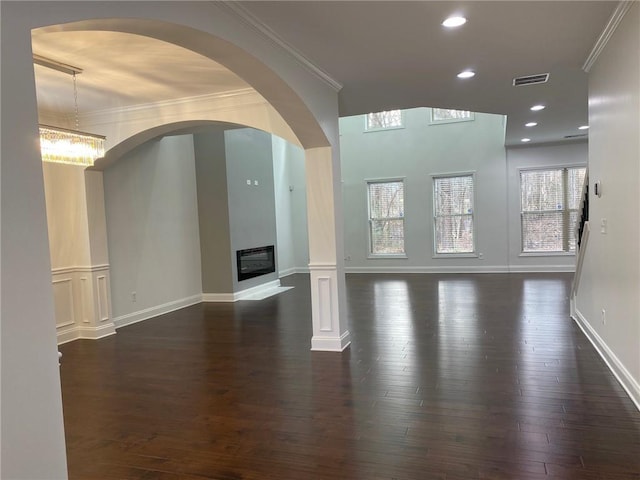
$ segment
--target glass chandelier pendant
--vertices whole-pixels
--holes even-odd
[[[34,56],[34,61],[40,65],[66,73],[72,74],[73,80],[74,102],[75,112],[75,124],[76,130],[72,130],[39,124],[41,155],[43,161],[86,166],[93,166],[96,159],[105,156],[105,137],[79,131],[79,122],[76,77],[76,73],[82,73],[81,69],[38,56]]]
[[[95,160],[104,156],[105,151],[104,147],[105,137],[76,131],[63,129],[44,125],[40,125],[39,128],[42,160],[44,161],[77,165],[92,166]]]

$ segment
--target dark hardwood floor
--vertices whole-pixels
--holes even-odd
[[[609,480],[640,479],[640,414],[568,314],[568,297],[571,275],[562,274],[408,275],[347,275],[351,348],[343,353],[310,352],[310,296],[308,275],[294,275],[282,280],[295,288],[266,300],[197,305],[121,329],[114,336],[98,341],[81,340],[64,345],[61,372],[70,479],[352,479],[373,480],[552,479]]]

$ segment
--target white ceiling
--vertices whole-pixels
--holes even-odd
[[[388,109],[433,106],[508,115],[507,144],[519,144],[522,137],[530,137],[533,143],[563,141],[565,136],[578,134],[577,126],[587,123],[587,76],[581,68],[616,5],[615,1],[486,1],[466,2],[444,1],[280,1],[239,2],[239,6],[343,86],[339,94],[341,117]],[[52,32],[33,36],[34,53],[83,68],[84,72],[78,76],[79,106],[81,112],[243,89],[250,86],[217,63],[177,46],[135,35],[106,32]],[[73,99],[71,77],[36,65],[36,75],[39,109],[61,113],[72,111]],[[550,81],[543,85],[511,87],[513,76],[550,72]],[[452,13],[462,13],[469,22],[457,30],[447,30],[439,24]],[[467,67],[476,70],[476,76],[468,80],[457,79],[456,74]],[[543,102],[548,108],[538,113],[529,112],[529,106]],[[527,121],[537,121],[539,125],[530,130],[523,126]]]

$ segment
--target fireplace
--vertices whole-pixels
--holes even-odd
[[[252,278],[270,273],[275,272],[275,264],[274,245],[266,246],[236,251],[237,269],[238,281],[246,280]]]

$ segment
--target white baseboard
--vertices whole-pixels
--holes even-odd
[[[312,351],[322,351],[341,352],[347,348],[350,344],[350,332],[346,331],[339,337],[329,337],[313,336],[311,340],[312,347],[311,348]]]
[[[640,384],[632,376],[622,363],[593,328],[577,308],[574,308],[574,314],[572,317],[599,354],[634,403],[637,409],[640,410]]]
[[[97,327],[79,326],[74,326],[71,328],[61,331],[57,333],[57,344],[59,345],[79,339],[90,339],[95,340],[107,337],[116,333],[114,323],[110,322]]]
[[[576,264],[571,264],[569,265],[512,265],[508,268],[510,273],[574,273],[576,268]]]
[[[291,267],[293,268],[283,269],[285,270],[279,270],[278,274],[279,278],[281,278],[297,273],[295,267]]]
[[[366,266],[362,267],[345,267],[345,273],[431,273],[506,273],[509,271],[507,266],[418,266],[414,267],[406,266]]]
[[[202,302],[202,294],[192,296],[145,309],[120,316],[114,318],[113,322],[116,329],[167,313]]]
[[[268,290],[272,290],[280,286],[280,279],[269,282],[253,287],[233,293],[203,293],[201,299],[204,302],[234,302],[258,295]]]

